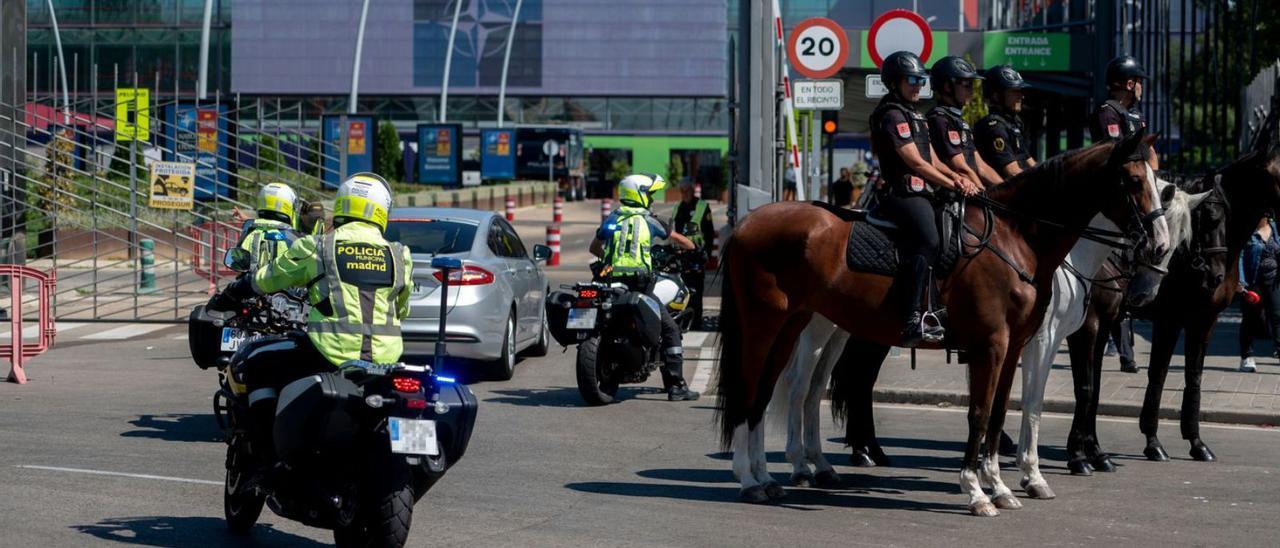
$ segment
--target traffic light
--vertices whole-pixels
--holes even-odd
[[[821,118],[821,130],[824,135],[833,136],[838,132],[838,119],[839,111],[833,110],[823,110]]]

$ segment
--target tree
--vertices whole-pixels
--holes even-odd
[[[268,134],[261,134],[259,138],[258,147],[257,168],[262,171],[268,171],[279,173],[282,167],[282,155],[280,151],[278,140],[275,136]]]
[[[389,121],[384,121],[378,126],[375,150],[376,155],[375,166],[375,172],[390,180],[399,181],[404,180],[403,160],[403,154],[400,147],[401,139],[393,123]]]
[[[668,177],[672,183],[678,183],[684,178],[684,167],[683,160],[680,154],[674,152],[670,157],[670,162],[667,166]]]

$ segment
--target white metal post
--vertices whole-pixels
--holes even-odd
[[[197,88],[198,99],[203,100],[207,99],[207,94],[208,80],[207,76],[213,2],[215,0],[205,0],[204,3],[201,40],[200,44],[198,78],[198,90]]]
[[[348,112],[352,114],[357,112],[358,85],[363,41],[367,16],[370,0],[364,0],[358,27],[353,66],[351,88],[349,100]]]
[[[457,27],[462,4],[464,0],[456,0],[455,8],[452,19],[452,23],[447,48],[444,69],[441,96],[441,102],[439,110],[439,122],[444,123],[447,119],[447,107],[448,89],[451,65],[451,60],[453,53]]]
[[[501,128],[503,125],[505,114],[504,108],[509,62],[516,29],[523,0],[517,0],[513,14],[505,48],[504,59],[501,77],[498,102],[497,123],[497,127]]]
[[[64,109],[64,124],[70,124],[70,112],[69,97],[67,73],[65,65],[65,57],[63,52],[59,29],[52,0],[47,0],[47,4],[48,8],[57,51],[58,64],[61,74]]]

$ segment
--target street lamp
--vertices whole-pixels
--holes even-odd
[[[442,86],[441,101],[439,112],[439,122],[442,123],[446,121],[447,117],[447,107],[448,89],[451,65],[451,60],[453,52],[456,33],[462,4],[464,0],[456,0],[446,54]]]
[[[213,4],[213,0],[204,0],[201,41],[200,43],[198,83],[197,88],[197,98],[201,100],[207,99],[207,93],[208,81],[207,77],[210,36]]]
[[[348,113],[354,114],[357,110],[357,102],[359,75],[363,41],[368,11],[370,0],[364,0],[359,23],[356,42],[352,76],[351,89],[349,98]],[[344,128],[342,133],[346,134],[346,128]]]
[[[47,4],[48,8],[57,50],[60,71],[61,75],[64,104],[63,121],[64,124],[70,124],[70,112],[68,82],[65,64],[65,56],[63,52],[59,29],[52,0],[47,0]]]
[[[509,63],[515,33],[522,3],[523,0],[518,0],[514,10],[505,48],[504,59],[501,77],[498,103],[497,122],[497,127],[502,128],[505,115],[504,107]]]

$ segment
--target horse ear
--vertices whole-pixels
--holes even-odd
[[[1200,193],[1187,195],[1187,201],[1188,209],[1192,210],[1196,208],[1204,202],[1213,191],[1207,191]]]
[[[1155,143],[1159,140],[1160,135],[1158,132],[1147,135],[1143,138],[1143,143],[1150,147],[1154,147]]]
[[[1109,168],[1117,169],[1124,164],[1130,161],[1134,161],[1135,156],[1143,142],[1143,134],[1139,132],[1126,137],[1115,143],[1108,160],[1107,164]]]
[[[1177,190],[1176,186],[1166,181],[1161,180],[1158,182],[1162,183],[1160,194],[1161,203],[1166,205],[1171,203],[1175,196]]]

